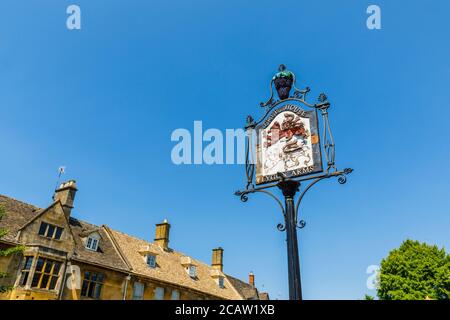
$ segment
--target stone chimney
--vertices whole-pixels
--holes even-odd
[[[77,192],[76,184],[76,180],[70,180],[66,182],[64,182],[60,185],[58,189],[56,189],[53,198],[54,201],[60,201],[63,207],[64,212],[67,218],[69,218],[71,214],[71,211],[73,208],[74,201],[76,192]]]
[[[255,287],[255,277],[253,273],[251,271],[249,274],[249,284],[253,287]]]
[[[219,247],[212,250],[212,264],[211,264],[213,268],[222,272],[223,270],[223,248]]]
[[[163,222],[164,223],[156,224],[155,240],[154,238],[154,240],[156,244],[160,246],[163,250],[167,250],[169,249],[168,245],[169,241],[169,237],[170,225],[167,220],[166,218]]]

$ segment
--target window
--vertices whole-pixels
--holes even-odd
[[[89,236],[86,243],[86,248],[90,250],[97,251],[98,247],[98,243],[99,241],[97,237],[93,236]]]
[[[135,282],[133,288],[133,300],[143,300],[144,290],[144,284],[137,282]]]
[[[58,239],[58,241],[61,237],[63,229],[59,227],[57,227],[56,230],[55,235],[55,239]]]
[[[35,270],[32,282],[31,287],[36,288],[50,290],[54,290],[56,286],[57,282],[59,278],[59,274],[61,266],[61,263],[53,260],[47,259],[40,257],[37,261]]]
[[[146,257],[146,262],[149,267],[154,268],[156,267],[156,256],[151,254],[148,254]]]
[[[59,240],[61,237],[63,230],[63,228],[52,225],[45,222],[41,222],[41,223],[38,234],[47,238]]]
[[[154,299],[157,300],[163,300],[164,298],[164,288],[160,287],[156,287],[155,290],[155,294]]]
[[[31,256],[27,256],[26,258],[25,256],[25,261],[24,265],[22,269],[21,275],[19,283],[20,286],[25,286],[29,277],[29,275],[31,267],[33,261],[33,257]]]
[[[219,277],[218,280],[218,285],[220,288],[224,288],[225,287],[224,284],[224,277]]]
[[[87,297],[91,298],[98,299],[100,298],[101,290],[103,285],[104,279],[104,275],[102,274],[90,272],[88,271],[89,272],[85,272],[81,292],[81,296],[83,297]]]
[[[172,290],[171,299],[172,300],[179,300],[180,298],[180,292],[177,290]]]
[[[197,274],[196,276],[196,267],[194,265],[190,265],[189,267],[188,265],[188,273],[191,278],[196,278]]]

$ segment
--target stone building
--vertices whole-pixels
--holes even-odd
[[[254,284],[254,276],[250,274],[248,283],[223,273],[223,248],[212,249],[212,264],[208,265],[189,256],[176,251],[169,247],[170,224],[166,221],[156,225],[155,242],[148,242],[109,228],[107,225],[96,226],[72,217],[72,211],[77,190],[76,182],[72,180],[61,184],[55,192],[52,203],[46,208],[42,209],[5,196],[0,195],[0,205],[5,208],[6,214],[0,221],[0,229],[7,229],[8,233],[0,241],[0,249],[20,245],[25,246],[22,253],[0,258],[0,270],[8,273],[9,277],[1,280],[0,284],[13,287],[6,293],[0,294],[0,299],[55,299],[105,299],[121,300],[138,299],[170,299],[174,300],[221,299],[243,300],[250,299],[268,299],[268,294],[258,292]]]

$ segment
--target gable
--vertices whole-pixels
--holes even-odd
[[[71,256],[74,249],[74,241],[70,226],[69,225],[60,202],[56,202],[43,210],[36,216],[22,227],[19,231],[18,239],[20,243],[40,245],[60,251],[66,252]],[[47,230],[51,228],[55,230],[53,234],[54,236],[57,228],[61,228],[62,230],[60,238],[56,239],[49,236],[49,232],[43,235],[39,234],[41,226],[44,223],[48,225]]]

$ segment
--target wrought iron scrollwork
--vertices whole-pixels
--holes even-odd
[[[327,96],[323,93],[321,93],[318,98],[319,104],[316,105],[317,109],[321,111],[323,126],[323,133],[322,138],[323,140],[324,152],[327,164],[327,169],[325,170],[329,173],[332,168],[334,171],[338,171],[335,165],[335,146],[334,139],[332,133],[328,116],[328,108],[330,107],[330,103],[327,100]]]
[[[248,194],[257,192],[266,194],[275,200],[279,206],[282,212],[284,219],[286,218],[285,211],[282,202],[272,193],[266,190],[259,188],[250,188],[252,189],[247,189],[243,191],[236,191],[234,195],[239,196],[242,202],[247,202],[248,200]],[[281,223],[277,224],[277,228],[280,232],[285,230],[285,225]]]
[[[251,158],[252,153],[251,150],[253,143],[252,138],[253,140],[253,132],[254,128],[252,126],[253,122],[253,118],[249,115],[247,118],[247,124],[246,128],[247,132],[246,138],[245,157],[246,157],[245,164],[245,169],[246,173],[247,181],[246,189],[253,188],[253,184],[254,172],[255,166]]]
[[[346,176],[352,172],[353,172],[353,169],[349,168],[345,168],[347,169],[344,169],[342,173],[339,175],[338,182],[341,184],[345,184],[347,180],[347,177]]]

